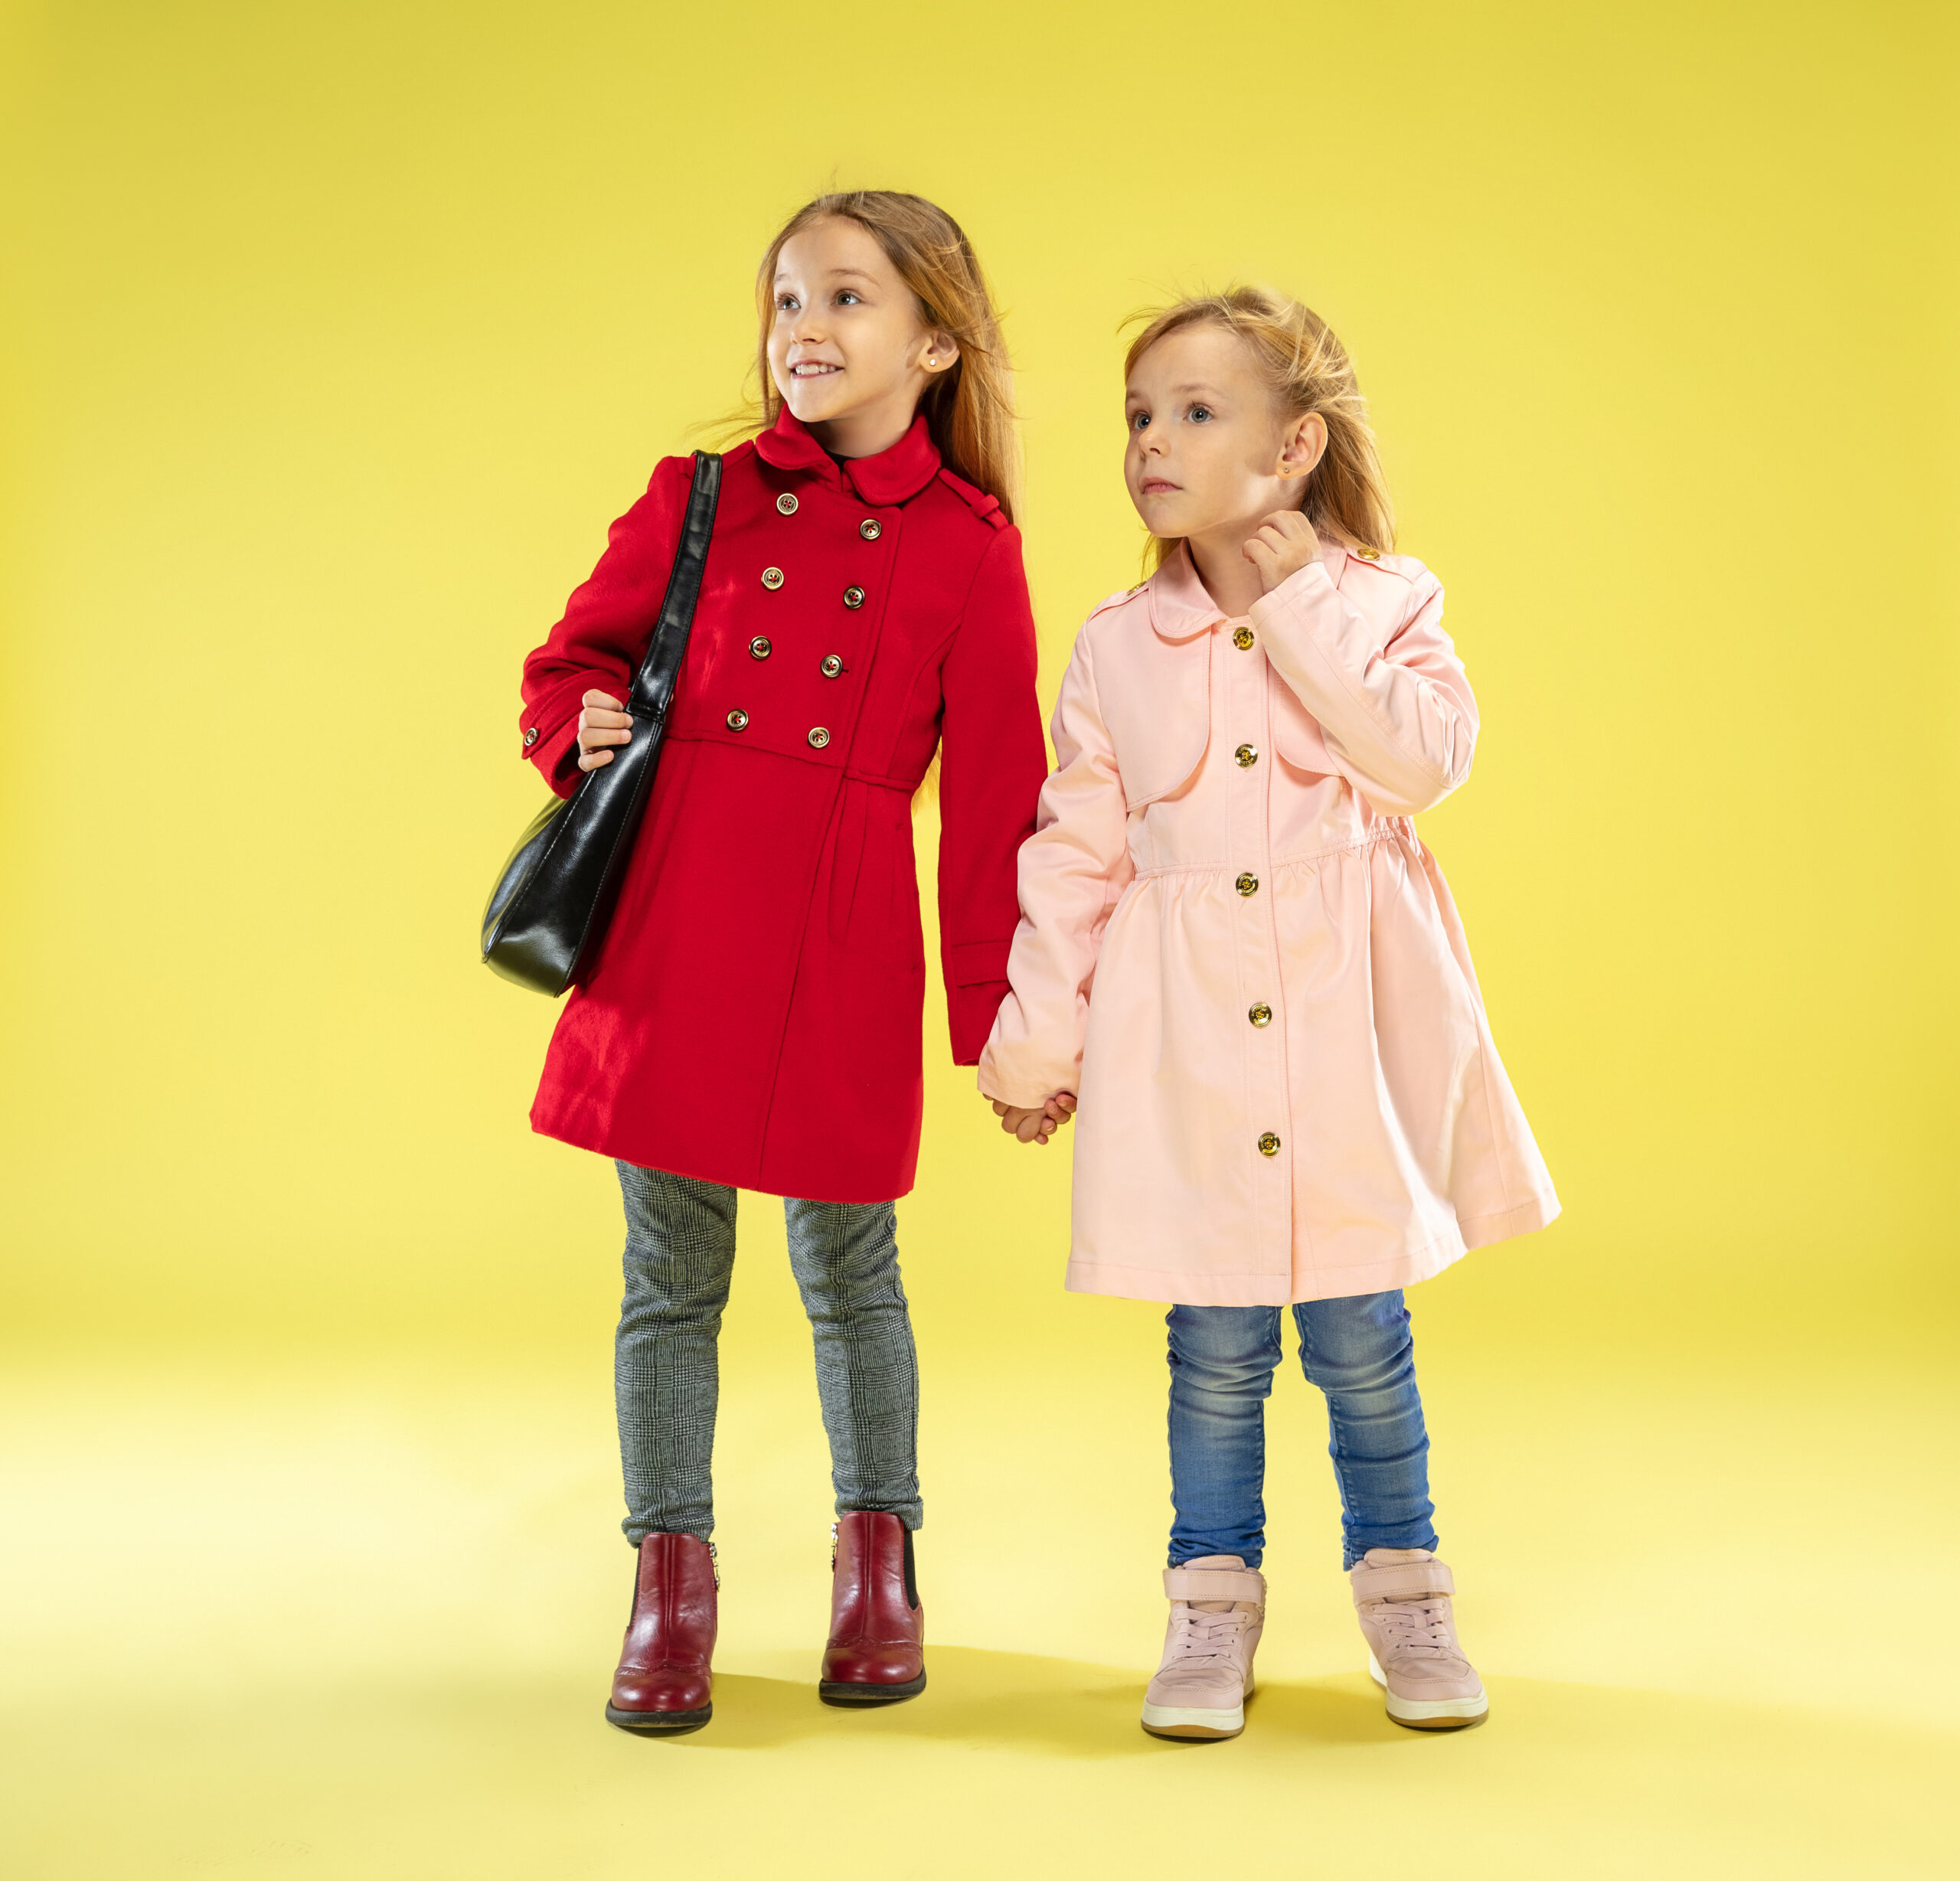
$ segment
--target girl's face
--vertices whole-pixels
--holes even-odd
[[[1325,448],[1326,425],[1317,414],[1286,417],[1256,373],[1243,341],[1223,328],[1199,325],[1177,330],[1152,345],[1138,361],[1126,387],[1127,442],[1124,477],[1132,501],[1150,532],[1161,538],[1205,540],[1235,530],[1246,531],[1275,511],[1302,506],[1305,478]]]
[[[856,221],[828,216],[793,234],[780,250],[773,283],[775,312],[767,348],[772,377],[789,410],[841,456],[865,455],[896,442],[910,423],[919,399],[930,378],[953,365],[958,349],[948,335],[929,330],[920,318],[917,301],[874,237]]]

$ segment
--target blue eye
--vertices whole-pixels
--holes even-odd
[[[1131,421],[1131,429],[1138,433],[1148,427],[1151,421],[1149,413],[1141,411],[1133,414]]]
[[[1209,407],[1201,405],[1194,405],[1190,409],[1189,416],[1193,422],[1201,423],[1208,421],[1215,415]]]

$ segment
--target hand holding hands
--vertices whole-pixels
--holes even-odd
[[[1002,1131],[1014,1135],[1022,1143],[1034,1142],[1044,1147],[1060,1126],[1067,1123],[1076,1107],[1076,1101],[1074,1094],[1064,1092],[1052,1096],[1040,1107],[1026,1109],[1013,1106],[991,1099],[993,1109],[1001,1119]]]
[[[1243,554],[1259,573],[1263,592],[1268,593],[1318,557],[1320,547],[1316,534],[1304,513],[1297,510],[1282,510],[1267,516],[1254,536],[1244,543]]]
[[[632,720],[622,701],[603,691],[593,690],[584,693],[578,720],[578,769],[588,772],[612,762],[612,747],[625,745],[630,741]]]

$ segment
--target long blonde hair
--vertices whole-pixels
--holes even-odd
[[[1299,301],[1264,286],[1243,286],[1133,315],[1146,324],[1129,348],[1125,361],[1125,379],[1152,346],[1172,333],[1198,325],[1215,325],[1240,336],[1276,403],[1289,418],[1318,413],[1328,426],[1328,445],[1321,459],[1308,478],[1301,508],[1318,532],[1337,532],[1353,546],[1382,554],[1393,548],[1396,527],[1375,437],[1349,354],[1338,337],[1319,316]],[[1145,549],[1146,568],[1154,570],[1177,549],[1178,540],[1152,537]]]
[[[998,501],[1007,521],[1013,521],[1019,465],[1011,370],[991,294],[972,247],[956,221],[935,204],[916,195],[886,190],[828,193],[806,204],[790,217],[765,252],[756,278],[758,392],[754,403],[737,420],[744,428],[773,426],[783,403],[769,369],[767,347],[775,317],[774,277],[781,249],[792,236],[818,220],[834,216],[855,221],[876,239],[916,301],[924,324],[951,335],[959,349],[956,364],[929,383],[919,404],[946,468]]]

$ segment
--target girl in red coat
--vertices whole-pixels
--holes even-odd
[[[733,1258],[737,1188],[784,1195],[791,1260],[811,1321],[837,1502],[832,1621],[819,1692],[836,1704],[888,1703],[923,1688],[922,1621],[910,1537],[923,1518],[916,1471],[916,1363],[897,1257],[893,1201],[913,1183],[921,1119],[924,951],[912,840],[912,797],[940,754],[939,948],[956,1063],[975,1064],[1001,1001],[1018,913],[1014,863],[1045,774],[1033,625],[1011,501],[1014,438],[1008,370],[995,312],[972,249],[952,218],[918,197],[871,191],[826,196],[801,209],[769,247],[758,276],[762,429],[727,453],[703,587],[650,802],[608,933],[557,1024],[531,1116],[537,1131],[616,1158],[629,1223],[615,1377],[630,1540],[639,1554],[634,1608],[606,1716],[636,1731],[684,1730],[707,1720],[716,1612],[710,1460],[717,1393],[717,1339]],[[688,495],[689,461],[668,458],[611,534],[606,554],[524,671],[525,752],[561,795],[632,735],[622,704],[659,609]]]

